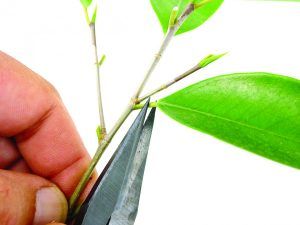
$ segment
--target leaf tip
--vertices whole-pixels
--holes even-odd
[[[178,14],[179,8],[180,7],[177,6],[173,7],[173,8],[171,12],[169,20],[169,24],[168,28],[169,28],[175,25],[175,22],[176,24]]]
[[[195,10],[202,7],[211,2],[213,1],[211,0],[202,0],[201,2],[197,3],[192,3],[194,4],[194,8]]]
[[[103,54],[99,62],[98,63],[99,68],[101,65],[102,67],[102,65],[106,59],[106,56],[107,55]]]
[[[93,0],[80,0],[80,1],[83,6],[83,7],[87,8],[91,5],[92,1]]]
[[[91,23],[95,24],[97,16],[97,12],[98,6],[97,4],[96,6],[93,13],[92,18],[90,23]]]
[[[199,64],[198,64],[200,68],[204,68],[205,67],[211,63],[219,59],[229,53],[227,52],[224,53],[216,55],[211,54],[207,56],[203,59],[201,60]]]

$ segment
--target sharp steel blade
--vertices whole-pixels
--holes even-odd
[[[149,103],[149,99],[140,112],[125,136],[121,143],[118,147],[115,153],[101,174],[88,197],[81,208],[77,217],[74,225],[107,225],[113,212],[119,196],[129,163],[137,148],[140,138],[147,110]]]
[[[109,225],[132,225],[134,224],[138,209],[141,190],[146,161],[149,148],[152,131],[154,122],[155,114],[155,108],[153,108],[149,114],[142,131],[137,149],[131,162],[127,169],[126,174],[118,200],[114,212],[113,212],[110,220]]]

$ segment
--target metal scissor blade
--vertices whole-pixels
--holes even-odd
[[[77,217],[74,225],[107,225],[118,199],[126,173],[128,165],[131,160],[133,154],[131,153],[136,151],[138,143],[139,142],[149,102],[148,100],[147,102],[135,120],[130,128],[119,146],[97,181],[89,195],[83,205]]]
[[[131,162],[126,172],[126,176],[124,180],[120,194],[114,211],[110,219],[109,225],[132,225],[134,224],[138,209],[141,190],[146,161],[149,148],[152,131],[154,122],[155,114],[155,108],[153,108],[149,114],[142,131],[137,149]]]

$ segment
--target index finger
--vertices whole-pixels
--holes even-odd
[[[0,51],[0,136],[5,137],[14,137],[19,150],[28,165],[33,172],[38,175],[46,178],[57,184],[65,194],[69,197],[88,165],[90,158],[70,117],[59,96],[54,88],[46,81],[41,77],[17,61]]]

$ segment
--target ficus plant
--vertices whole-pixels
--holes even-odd
[[[218,76],[196,83],[150,104],[150,107],[156,107],[169,116],[180,123],[194,129],[211,135],[217,138],[249,151],[283,164],[300,169],[300,80],[281,75],[264,72],[252,72],[250,73],[237,73]],[[97,77],[98,100],[100,124],[97,131],[99,146],[90,166],[82,178],[70,200],[70,209],[74,210],[78,197],[85,186],[97,163],[117,131],[132,111],[142,108],[145,100],[170,86],[221,58],[224,54],[210,54],[184,73],[170,81],[145,94],[143,92],[144,88],[172,39],[178,35],[188,32],[200,26],[214,14],[221,6],[224,0],[149,0],[161,25],[164,38],[160,48],[157,52],[151,65],[148,69],[141,84],[137,88],[124,111],[111,130],[107,133],[104,117],[104,112],[102,104],[100,78],[100,68],[106,56],[98,57],[95,26],[97,15],[97,7],[91,7],[93,0],[81,0],[87,22],[90,28],[95,52],[95,61]]]
[[[194,129],[211,135],[217,138],[249,151],[283,164],[300,169],[300,80],[281,75],[264,72],[251,72],[249,73],[237,73],[217,76],[194,84],[156,101],[150,103],[150,107],[156,107],[169,116],[180,123]],[[141,84],[137,88],[124,111],[111,130],[107,133],[104,117],[104,112],[102,104],[100,78],[100,68],[106,56],[98,57],[95,25],[98,11],[96,6],[91,8],[92,0],[81,0],[87,22],[90,28],[95,54],[95,61],[97,77],[98,100],[100,124],[97,131],[99,146],[90,166],[82,178],[70,200],[70,209],[74,210],[78,197],[84,188],[96,165],[115,134],[131,112],[142,108],[145,100],[170,86],[221,58],[224,54],[210,54],[184,73],[170,81],[143,95],[144,88],[172,39],[178,35],[188,32],[200,26],[214,14],[222,4],[224,0],[149,0],[161,25],[164,39],[160,48],[157,52],[151,65],[148,69]]]
[[[217,76],[203,80],[177,91],[154,102],[150,102],[149,107],[156,107],[171,118],[184,125],[256,154],[285,165],[300,169],[300,83],[298,79],[282,75],[264,72],[251,72],[247,73],[236,73]],[[105,62],[106,55],[99,54],[97,44],[97,34],[95,25],[101,14],[101,8],[96,7],[95,0],[80,0],[87,24],[90,30],[95,58],[94,62],[97,80],[96,85],[98,97],[99,125],[96,131],[99,145],[90,165],[75,190],[69,201],[70,217],[74,216],[81,206],[76,203],[90,178],[98,162],[119,129],[133,111],[141,109],[149,98],[163,91],[174,84],[185,78],[225,57],[226,53],[220,53],[210,54],[200,60],[191,68],[187,68],[185,72],[147,93],[143,92],[148,81],[164,54],[173,38],[184,33],[194,30],[207,21],[223,5],[223,0],[149,0],[161,26],[164,37],[162,43],[149,67],[146,71],[142,81],[137,87],[123,112],[112,128],[107,130],[105,120],[105,108],[102,103],[101,80],[101,67]]]

